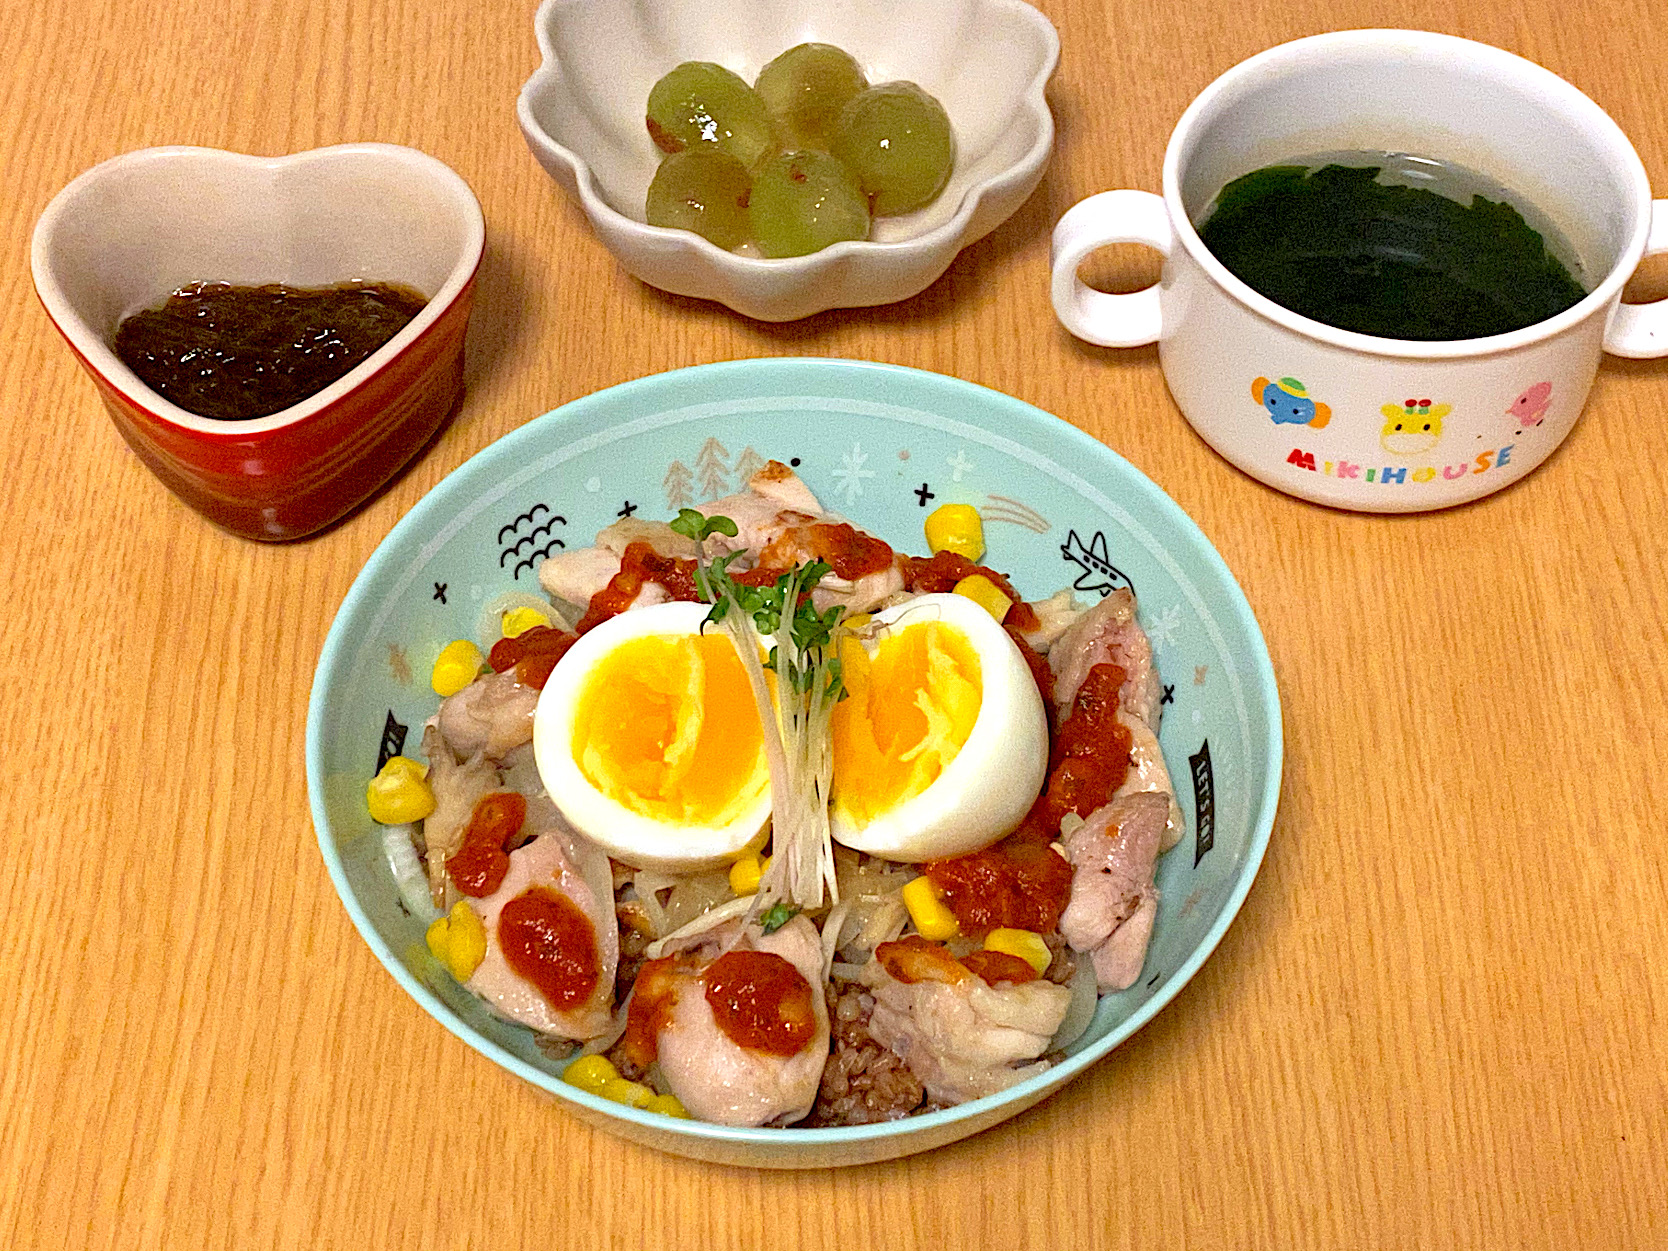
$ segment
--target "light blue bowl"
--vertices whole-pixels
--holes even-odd
[[[1003,394],[931,373],[852,361],[771,359],[716,364],[648,377],[577,400],[510,433],[448,476],[399,522],[370,559],[341,606],[320,658],[309,710],[306,759],[314,823],[331,876],[358,929],[395,978],[436,1019],[485,1055],[553,1096],[575,1115],[636,1141],[699,1159],[766,1167],[823,1167],[889,1159],[948,1143],[1002,1121],[1046,1097],[1128,1037],[1173,998],[1214,949],[1243,902],[1263,857],[1278,801],[1282,730],[1275,679],[1257,622],[1222,559],[1189,518],[1149,480],[1106,447],[1062,421]],[[1135,590],[1165,688],[1161,742],[1187,821],[1185,837],[1159,861],[1160,910],[1142,978],[1129,990],[1103,997],[1091,1028],[1052,1069],[1001,1094],[893,1123],[832,1129],[733,1129],[629,1110],[567,1086],[531,1031],[495,1019],[428,956],[420,923],[402,908],[363,797],[384,746],[416,752],[421,725],[437,705],[426,680],[438,650],[454,637],[475,637],[483,607],[505,590],[537,590],[536,563],[551,551],[590,545],[597,530],[627,512],[654,519],[740,488],[752,464],[771,458],[791,463],[822,501],[903,550],[924,554],[923,519],[941,503],[972,503],[983,515],[990,564],[1032,599],[1072,585],[1083,598],[1127,581]]]

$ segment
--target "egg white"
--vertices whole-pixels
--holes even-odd
[[[982,702],[966,743],[933,784],[857,829],[835,811],[831,816],[833,838],[844,845],[888,860],[915,862],[966,854],[989,845],[1016,827],[1036,800],[1046,775],[1049,747],[1047,716],[1035,681],[1015,642],[986,610],[965,596],[947,593],[921,596],[879,613],[859,636],[878,640],[888,629],[927,620],[939,620],[959,631],[973,647],[981,666]]]
[[[595,664],[623,642],[646,635],[685,636],[698,634],[711,606],[702,603],[670,602],[621,613],[586,632],[557,663],[541,694],[534,716],[533,739],[535,763],[550,796],[568,822],[614,857],[634,867],[684,872],[720,867],[762,844],[771,806],[770,786],[734,820],[722,825],[669,823],[633,811],[599,790],[585,776],[574,758],[572,735],[580,695]]]

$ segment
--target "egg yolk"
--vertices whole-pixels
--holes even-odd
[[[737,819],[762,796],[769,782],[759,719],[747,676],[728,636],[718,634],[647,636],[626,640],[602,657],[587,677],[577,702],[572,739],[573,758],[584,776],[605,795],[636,814],[666,823],[720,827]]]
[[[835,707],[832,718],[833,804],[835,814],[857,829],[924,791],[943,773],[970,737],[982,702],[981,668],[976,649],[962,633],[941,621],[915,623],[883,636],[872,655],[853,637],[841,641],[841,674],[849,695]]]

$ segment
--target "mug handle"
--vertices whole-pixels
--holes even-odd
[[[1633,305],[1617,303],[1605,331],[1603,346],[1611,354],[1631,358],[1656,358],[1668,355],[1668,298],[1649,303]],[[1643,255],[1647,256],[1668,252],[1668,198],[1653,201],[1651,225]]]
[[[1092,251],[1113,243],[1145,243],[1168,258],[1176,241],[1162,196],[1138,190],[1115,190],[1092,195],[1064,213],[1052,235],[1052,302],[1058,318],[1074,335],[1098,346],[1131,347],[1157,342],[1162,329],[1159,285],[1131,293],[1112,294],[1095,291],[1077,277],[1078,266]]]

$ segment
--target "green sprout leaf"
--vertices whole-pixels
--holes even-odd
[[[716,532],[734,538],[739,532],[733,519],[719,515],[707,517],[694,508],[681,508],[677,517],[668,525],[675,532],[699,542]]]

